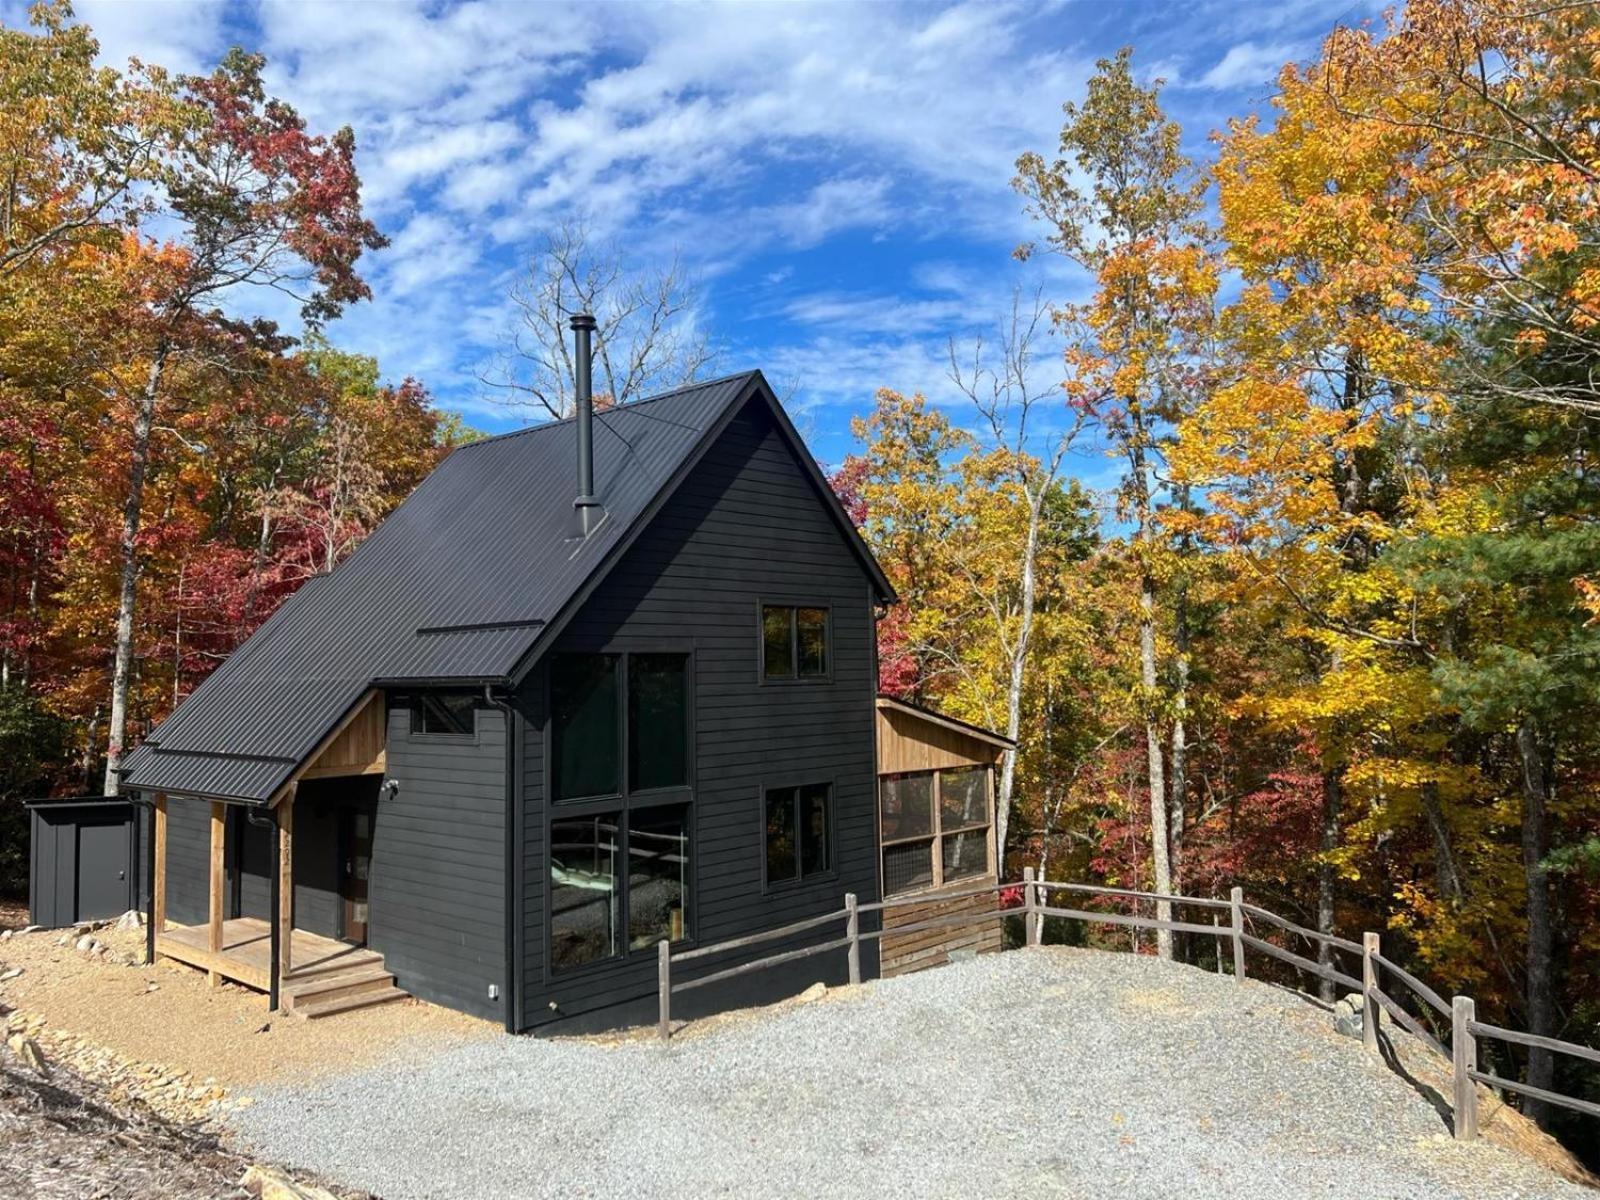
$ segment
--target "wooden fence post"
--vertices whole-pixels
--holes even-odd
[[[1221,924],[1219,916],[1213,915],[1212,922],[1218,933],[1214,936],[1215,956],[1215,972],[1220,975],[1224,974],[1222,952]]]
[[[845,896],[846,924],[846,933],[849,940],[848,951],[848,968],[850,985],[855,986],[861,984],[858,903],[856,894],[848,892]]]
[[[669,1041],[671,1034],[671,991],[670,968],[670,944],[665,938],[658,942],[658,1037],[664,1042]]]
[[[1366,1049],[1373,1054],[1379,1053],[1378,1035],[1379,1007],[1376,997],[1378,992],[1377,967],[1374,957],[1380,953],[1380,939],[1377,933],[1366,931],[1363,935],[1362,975],[1363,987],[1363,1042]]]
[[[1026,867],[1023,873],[1025,935],[1026,945],[1032,947],[1040,944],[1039,927],[1035,918],[1036,903],[1035,876],[1034,868]]]
[[[1477,1134],[1476,1086],[1469,1074],[1477,1069],[1476,1041],[1468,1026],[1475,1020],[1475,1003],[1470,997],[1454,996],[1452,1004],[1452,1043],[1454,1135],[1457,1140],[1474,1140]]]
[[[1242,985],[1246,978],[1245,949],[1243,938],[1243,887],[1234,886],[1230,893],[1230,906],[1235,980]]]

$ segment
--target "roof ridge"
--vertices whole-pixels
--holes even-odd
[[[603,409],[596,409],[596,416],[603,416],[610,413],[632,410],[686,393],[760,375],[758,367],[710,379],[697,381],[641,399]],[[508,439],[559,427],[573,422],[576,417],[566,417],[531,425],[482,438],[456,447],[456,451],[465,450]]]

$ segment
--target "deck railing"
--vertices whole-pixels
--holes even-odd
[[[1242,889],[1234,886],[1228,899],[1162,894],[1102,886],[1036,879],[1030,867],[1019,880],[863,904],[847,893],[841,908],[773,929],[675,953],[665,939],[658,944],[658,1037],[665,1042],[672,1036],[672,996],[805,958],[845,949],[849,983],[861,983],[860,946],[865,941],[937,929],[953,929],[1021,916],[1026,947],[1040,946],[1046,917],[1216,938],[1220,972],[1223,942],[1231,944],[1234,977],[1242,985],[1247,979],[1247,951],[1252,950],[1363,996],[1362,1040],[1369,1053],[1380,1054],[1378,1009],[1451,1064],[1453,1126],[1456,1139],[1471,1140],[1478,1132],[1476,1082],[1600,1118],[1600,1105],[1478,1070],[1477,1039],[1485,1038],[1566,1055],[1600,1064],[1600,1049],[1478,1022],[1471,997],[1455,996],[1449,1001],[1414,975],[1381,954],[1379,934],[1365,932],[1360,943],[1302,926],[1262,907],[1245,902]],[[1159,919],[1128,912],[1088,910],[1049,904],[1050,894],[1061,892],[1213,910],[1228,915],[1228,924]],[[861,915],[1002,893],[1021,893],[1022,905],[970,910],[890,928],[861,929]],[[731,965],[688,979],[674,980],[674,966],[709,960],[837,924],[842,924],[841,936]],[[1328,949],[1313,960],[1250,932],[1257,921]],[[1448,1047],[1383,985],[1401,984],[1414,1002],[1433,1012],[1451,1029]],[[1360,962],[1360,979],[1333,964],[1335,952]]]

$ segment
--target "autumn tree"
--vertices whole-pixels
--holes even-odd
[[[303,319],[314,325],[338,314],[344,306],[369,294],[354,267],[362,252],[385,244],[375,227],[362,215],[352,132],[343,128],[331,138],[309,135],[298,113],[281,101],[266,97],[261,78],[264,59],[235,49],[211,75],[183,79],[184,126],[165,148],[161,174],[163,227],[176,230],[173,267],[139,316],[143,336],[142,377],[132,409],[128,482],[120,548],[121,572],[109,719],[105,791],[114,794],[122,754],[134,641],[142,505],[152,437],[165,400],[169,364],[205,342],[201,327],[215,318],[209,309],[226,292],[234,299],[251,287],[272,289],[298,299]]]
[[[1089,273],[1098,288],[1091,302],[1057,309],[1056,323],[1067,335],[1068,394],[1079,408],[1095,418],[1126,465],[1120,498],[1134,527],[1132,546],[1140,577],[1138,647],[1155,892],[1172,893],[1169,803],[1182,804],[1184,797],[1169,798],[1165,738],[1173,698],[1159,663],[1157,595],[1162,572],[1156,474],[1164,430],[1194,401],[1196,341],[1208,325],[1216,281],[1201,217],[1206,185],[1180,148],[1181,130],[1162,112],[1159,81],[1143,88],[1134,80],[1131,49],[1099,63],[1081,105],[1067,103],[1057,159],[1030,153],[1019,159],[1015,186],[1027,198],[1030,213],[1047,228],[1043,244]],[[1163,929],[1158,943],[1162,957],[1172,957],[1172,937]],[[1161,901],[1158,918],[1171,920],[1170,904]]]

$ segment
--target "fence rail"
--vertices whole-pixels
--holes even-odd
[[[658,944],[658,1036],[664,1041],[671,1040],[671,996],[786,963],[846,949],[850,984],[861,983],[859,945],[889,935],[965,927],[1020,915],[1027,947],[1041,945],[1045,917],[1209,936],[1218,942],[1219,971],[1224,940],[1231,943],[1235,979],[1242,985],[1247,979],[1246,951],[1250,949],[1363,996],[1363,1041],[1368,1051],[1379,1055],[1378,1010],[1450,1062],[1455,1137],[1466,1141],[1477,1135],[1477,1082],[1600,1118],[1600,1105],[1478,1070],[1477,1039],[1483,1038],[1564,1054],[1600,1065],[1600,1050],[1477,1021],[1473,999],[1457,995],[1450,1002],[1409,971],[1381,954],[1379,934],[1366,932],[1360,943],[1302,926],[1267,909],[1244,901],[1242,889],[1234,887],[1228,899],[1170,895],[1036,878],[1030,867],[1019,881],[980,885],[949,892],[858,904],[855,894],[846,894],[842,908],[773,929],[675,953],[665,939]],[[1229,912],[1228,925],[1157,919],[1127,912],[1095,911],[1050,905],[1051,891],[1164,903]],[[1020,892],[1021,907],[999,906],[932,918],[889,929],[860,929],[861,914],[886,913],[900,907]],[[673,981],[673,966],[711,958],[809,932],[843,921],[843,936],[735,964],[690,979]],[[1329,963],[1318,962],[1246,931],[1247,917],[1329,949]],[[1416,1000],[1450,1022],[1448,1046],[1382,986],[1385,975],[1404,986]],[[1361,959],[1360,980],[1331,964],[1335,949]]]

